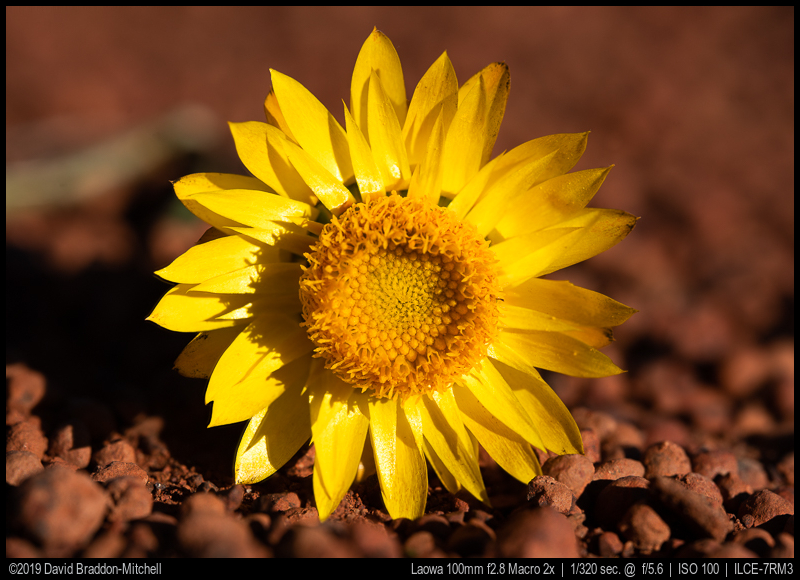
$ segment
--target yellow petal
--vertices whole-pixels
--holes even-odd
[[[626,306],[602,294],[578,287],[567,281],[547,280],[533,277],[522,284],[505,289],[504,298],[506,304],[535,310],[563,320],[568,320],[584,326],[611,327],[619,325],[626,321],[636,310]]]
[[[271,384],[266,379],[282,367],[310,352],[313,346],[295,316],[284,315],[258,316],[240,333],[222,356],[211,376],[206,393],[206,403],[215,401],[210,427],[249,419],[270,402],[270,390],[278,387],[285,382],[276,378]],[[289,380],[295,380],[298,373],[289,373]]]
[[[444,123],[441,109],[433,128],[425,158],[414,174],[414,178],[408,190],[408,197],[423,197],[433,206],[438,205],[441,191],[441,184],[443,171],[442,156],[444,145]]]
[[[576,227],[580,228],[575,235],[563,238],[570,243],[544,259],[547,265],[535,275],[541,276],[580,262],[603,252],[617,244],[629,234],[635,226],[638,218],[621,210],[591,208],[580,211],[578,215],[559,224],[560,227]]]
[[[266,123],[252,122],[229,123],[230,128],[239,158],[250,172],[280,195],[308,203],[312,201],[312,192],[289,161],[284,145],[291,142],[279,129]]]
[[[611,168],[594,169],[570,173],[552,178],[524,192],[512,200],[512,204],[524,208],[535,208],[535,211],[508,212],[497,225],[497,231],[506,239],[555,225],[573,216],[586,206],[602,184]]]
[[[288,139],[296,143],[298,143],[291,132],[291,130],[286,122],[275,95],[274,90],[271,90],[266,97],[264,105],[267,122],[269,124],[280,129]]]
[[[273,474],[289,460],[311,436],[308,399],[302,392],[303,382],[299,387],[295,384],[283,391],[265,408],[252,417],[243,435],[238,448],[234,468],[235,484],[251,484],[261,481]]]
[[[458,192],[453,200],[447,207],[457,215],[460,220],[464,221],[465,217],[481,197],[492,174],[499,161],[503,156],[501,155],[484,165],[476,175],[466,183],[464,187]]]
[[[315,96],[297,81],[277,71],[270,69],[274,90],[283,116],[298,144],[342,184],[352,178],[353,174],[345,132],[336,120]]]
[[[448,492],[454,495],[462,489],[462,485],[446,467],[437,454],[426,437],[423,441],[423,450],[427,460],[433,468],[437,476]]]
[[[509,202],[520,193],[542,182],[567,172],[576,164],[585,149],[588,133],[581,134],[559,134],[536,139],[519,146],[502,157],[496,166],[485,193],[467,216],[466,220],[475,224],[482,235],[487,235],[507,212]]]
[[[448,470],[469,492],[482,501],[487,502],[488,498],[482,479],[471,439],[465,428],[451,390],[447,390],[441,393],[434,392],[429,396],[420,397],[420,401],[416,406],[421,415],[424,435],[440,460]]]
[[[458,82],[451,62],[445,51],[428,70],[419,82],[409,105],[408,113],[404,124],[402,134],[411,167],[417,165],[424,159],[428,144],[428,140],[438,115],[438,107],[443,106],[444,131],[447,131],[457,108],[458,96]]]
[[[465,425],[476,438],[490,456],[506,471],[520,481],[527,483],[537,475],[542,475],[541,467],[531,445],[486,409],[470,390],[458,385],[454,385],[453,390]]]
[[[345,105],[344,110],[345,114],[347,135],[353,167],[357,184],[363,201],[366,201],[373,197],[385,196],[383,177],[375,161],[366,138]]]
[[[536,424],[538,432],[544,444],[544,448],[559,454],[570,454],[583,453],[582,439],[577,425],[574,419],[562,401],[533,367],[518,369],[498,361],[493,361],[494,365],[504,378],[522,407]]]
[[[271,192],[270,188],[260,180],[252,177],[233,174],[215,173],[198,173],[186,176],[173,183],[174,189],[178,198],[182,200],[188,196],[198,193],[231,189],[240,189],[259,190],[267,192]]]
[[[308,204],[265,192],[249,190],[226,190],[194,194],[189,198],[211,211],[243,225],[260,228],[270,226],[272,222],[278,222],[301,223],[316,216],[317,210]]]
[[[407,414],[398,403],[397,399],[381,399],[369,398],[370,434],[381,491],[387,511],[394,520],[401,517],[415,519],[423,515],[427,496],[427,472],[424,454],[417,441],[422,441],[422,426],[415,408],[409,410],[413,420],[408,419]]]
[[[201,332],[241,325],[242,321],[232,320],[219,320],[220,316],[228,312],[241,308],[250,304],[252,297],[245,295],[224,297],[213,295],[193,293],[192,289],[196,286],[191,284],[178,284],[164,295],[147,319],[169,330],[180,332]]]
[[[499,282],[502,288],[518,284],[541,273],[559,252],[570,246],[573,238],[579,235],[579,228],[555,228],[535,232],[509,239],[491,246],[498,261],[498,267],[500,271]]]
[[[485,126],[483,133],[484,148],[481,165],[485,164],[490,158],[504,114],[510,87],[510,76],[508,66],[504,63],[492,63],[477,73],[464,84],[459,91],[459,108],[461,108],[463,100],[480,79],[483,83],[483,90],[486,97],[487,108]]]
[[[324,168],[315,158],[293,143],[287,142],[285,148],[294,167],[311,188],[315,196],[335,215],[339,215],[355,201],[349,190],[342,184],[340,180]]]
[[[255,262],[256,258],[268,261],[277,261],[277,250],[268,246],[262,246],[237,236],[226,236],[201,244],[195,245],[173,261],[170,265],[156,272],[156,275],[173,282],[180,283],[196,284],[230,271],[239,269]]]
[[[184,349],[174,363],[174,367],[183,376],[193,378],[208,378],[222,355],[241,331],[243,327],[239,326],[207,332],[199,333]]]
[[[259,263],[212,278],[196,286],[192,291],[220,294],[253,294],[258,293],[279,294],[293,292],[299,287],[299,279],[302,272],[300,263]]]
[[[324,520],[334,511],[346,494],[356,475],[370,420],[361,412],[361,407],[366,405],[366,397],[341,380],[329,371],[324,370],[310,377],[307,387],[309,392],[312,436],[316,451],[313,479],[314,495],[320,520]]]
[[[542,312],[528,308],[513,305],[508,303],[504,294],[504,301],[498,304],[498,308],[500,316],[499,321],[499,327],[504,328],[523,330],[539,330],[561,332],[565,332],[575,330],[577,326],[573,323],[568,322]]]
[[[498,359],[517,368],[533,367],[545,369],[572,376],[585,377],[601,377],[619,374],[624,372],[605,355],[578,340],[557,332],[531,331],[520,332],[502,331],[490,348],[490,356]],[[517,361],[514,365],[511,361]]]
[[[397,190],[406,188],[411,175],[407,154],[401,138],[401,129],[391,103],[384,92],[381,82],[375,71],[371,72],[370,81],[367,126],[370,145],[375,162],[381,172],[385,186],[387,190]]]
[[[301,256],[310,251],[310,247],[317,240],[308,235],[307,230],[293,224],[285,223],[270,222],[266,227],[258,228],[229,226],[226,230],[234,232],[247,239],[262,243],[268,248],[274,250],[285,250]],[[265,259],[259,255],[259,260]],[[314,222],[307,222],[306,225]],[[268,259],[269,255],[264,256]]]
[[[478,77],[478,81],[463,99],[459,99],[458,108],[449,127],[442,157],[443,172],[442,183],[442,195],[452,198],[481,168],[484,149],[486,114],[487,107],[485,89],[482,77]]]
[[[370,78],[371,72],[375,71],[380,79],[384,91],[394,110],[400,126],[405,122],[407,108],[406,93],[401,64],[399,57],[389,38],[375,28],[363,45],[356,60],[351,82],[351,93],[350,108],[359,126],[363,128],[367,127],[367,116]]]
[[[519,408],[518,402],[504,379],[487,358],[469,374],[462,377],[460,381],[494,417],[531,444],[541,448],[543,445],[535,424],[525,411]]]

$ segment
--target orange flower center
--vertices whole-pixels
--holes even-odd
[[[498,289],[494,255],[472,226],[459,221],[452,212],[417,199],[392,195],[355,205],[325,227],[308,257],[309,264],[300,280],[300,295],[309,336],[315,346],[315,356],[325,357],[327,367],[345,381],[377,397],[404,396],[445,389],[481,361],[497,331],[497,305]]]

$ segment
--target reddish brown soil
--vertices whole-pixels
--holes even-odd
[[[794,316],[793,239],[794,137],[793,8],[636,9],[406,9],[7,8],[7,204],[7,467],[7,556],[588,556],[793,556]],[[206,430],[211,409],[203,406],[204,381],[185,379],[169,369],[188,338],[143,322],[166,287],[150,274],[193,243],[204,229],[176,206],[167,181],[195,171],[241,171],[223,122],[260,119],[270,66],[298,78],[338,115],[358,48],[375,24],[390,36],[402,58],[408,90],[445,48],[462,81],[489,61],[506,60],[512,71],[512,91],[496,152],[554,132],[594,131],[578,169],[616,164],[593,205],[622,208],[643,218],[625,243],[559,275],[641,310],[617,332],[607,352],[629,373],[597,381],[547,376],[583,428],[587,457],[546,458],[543,476],[525,486],[506,475],[486,456],[481,463],[492,507],[464,495],[452,497],[432,475],[427,516],[415,522],[387,518],[374,477],[356,485],[328,522],[319,525],[311,489],[312,449],[304,449],[277,474],[259,485],[233,486],[231,471],[240,425]],[[81,157],[77,174],[47,173],[90,144],[108,152],[116,135],[155,123],[169,141],[140,139],[116,157]],[[188,103],[205,106],[177,128],[157,119]],[[32,159],[42,163],[23,181],[17,180]]]

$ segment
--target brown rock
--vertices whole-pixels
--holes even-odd
[[[145,484],[149,480],[148,475],[143,469],[134,463],[128,463],[115,461],[97,470],[92,476],[93,480],[102,483],[119,477],[132,476],[139,477]]]
[[[537,476],[528,484],[527,499],[532,505],[541,506],[550,506],[565,515],[569,513],[572,507],[574,499],[572,492],[569,487],[551,477],[546,475]]]
[[[42,432],[38,424],[38,421],[26,420],[13,425],[8,429],[6,451],[26,451],[31,453],[40,459],[43,459],[48,446],[48,441]]]
[[[422,530],[414,533],[409,536],[403,544],[403,550],[406,556],[413,558],[425,558],[430,557],[437,553],[444,555],[437,547],[435,537],[430,532]]]
[[[18,488],[16,504],[18,511],[16,521],[28,535],[47,548],[69,551],[87,545],[102,523],[109,503],[103,489],[83,473],[59,469],[50,469],[29,478]]]
[[[692,463],[694,471],[712,480],[718,475],[724,475],[728,473],[734,473],[738,475],[738,465],[737,460],[734,454],[728,451],[720,450],[701,452],[695,456]]]
[[[477,557],[486,555],[487,549],[496,538],[495,532],[484,523],[477,520],[472,520],[467,524],[457,527],[448,539],[446,546],[447,552],[454,552],[463,557]]]
[[[692,472],[679,479],[688,489],[706,497],[711,500],[714,504],[722,506],[723,502],[723,498],[719,489],[715,483],[706,477],[697,473]]]
[[[632,476],[643,477],[645,473],[644,465],[640,462],[629,458],[621,458],[607,461],[597,466],[593,478],[594,480],[602,479],[615,480],[623,477]]]
[[[79,468],[86,468],[89,464],[91,457],[91,450],[89,433],[85,426],[78,421],[64,425],[57,429],[50,441],[49,454],[54,457],[59,457]]]
[[[600,556],[606,558],[618,555],[623,551],[623,544],[619,537],[616,533],[607,531],[602,533],[597,539],[598,547],[598,552]]]
[[[581,430],[591,430],[595,432],[599,440],[602,442],[614,432],[617,428],[617,421],[610,414],[598,411],[594,411],[584,407],[579,407],[573,410],[573,416],[577,424]]]
[[[753,487],[753,489],[761,489],[769,486],[769,478],[762,464],[758,460],[746,457],[743,457],[737,461],[738,470],[739,476],[743,482]]]
[[[145,518],[152,513],[153,499],[151,494],[138,476],[128,476],[109,480],[106,487],[114,503],[109,519],[113,521],[127,521]]]
[[[775,558],[794,558],[794,537],[788,533],[782,532],[777,535],[775,539],[775,547],[771,550],[770,557]]]
[[[245,493],[244,485],[234,485],[223,493],[221,497],[225,503],[226,509],[231,512],[234,511],[240,507],[243,501]]]
[[[370,558],[392,558],[402,556],[402,550],[395,533],[389,534],[385,525],[367,521],[363,523],[357,523],[353,525],[349,529],[353,542],[362,556]]]
[[[30,414],[33,408],[41,401],[46,391],[46,382],[43,374],[33,370],[21,363],[7,365],[6,372],[7,384],[6,388],[7,406],[9,410],[16,411],[26,416]]]
[[[762,490],[757,492],[743,502],[739,510],[738,515],[741,520],[746,515],[750,515],[754,518],[753,526],[758,526],[770,521],[776,517],[784,515],[793,515],[794,511],[793,505],[785,499],[772,491],[766,490]]]
[[[605,528],[613,528],[631,506],[647,499],[648,494],[649,481],[641,477],[629,476],[615,480],[601,491],[597,498],[595,505],[594,515],[598,522]]]
[[[729,474],[718,476],[715,480],[716,485],[720,491],[725,509],[730,513],[737,513],[740,505],[743,501],[753,493],[752,487],[742,482],[740,478],[734,474]]]
[[[352,545],[333,534],[328,524],[314,527],[298,526],[288,530],[276,548],[276,555],[283,557],[314,558],[336,558],[355,557],[359,555]]]
[[[644,476],[649,479],[659,476],[685,475],[691,471],[691,461],[683,448],[672,441],[663,441],[648,447],[645,451],[643,461],[645,468],[645,472]]]
[[[294,508],[300,508],[302,505],[301,500],[295,492],[282,492],[278,493],[266,494],[260,497],[257,504],[260,511],[271,512],[285,512]]]
[[[573,558],[579,556],[578,544],[572,525],[566,517],[548,506],[529,510],[523,510],[518,512],[510,518],[508,522],[498,530],[497,535],[496,547],[499,556],[509,558]]]
[[[762,557],[767,557],[772,549],[775,545],[775,540],[766,530],[759,528],[744,529],[736,533],[733,537],[733,541],[744,546],[753,551]]]
[[[225,502],[215,495],[211,493],[197,493],[190,496],[181,506],[181,512],[183,517],[204,513],[223,516],[227,513]]]
[[[578,498],[591,480],[594,474],[594,467],[591,461],[583,455],[574,454],[572,455],[563,455],[551,458],[542,467],[543,475],[548,475],[569,487],[575,497]]]
[[[707,537],[721,542],[731,530],[733,526],[723,508],[708,498],[688,489],[681,482],[663,477],[657,477],[652,480],[651,489],[654,495],[661,503],[665,510],[662,515],[671,519],[676,518],[682,521],[696,537]]]
[[[622,518],[618,526],[620,531],[626,539],[632,541],[635,547],[644,554],[648,554],[660,549],[661,545],[669,539],[671,532],[670,528],[651,506],[641,503],[631,506]]]
[[[599,438],[593,430],[589,429],[582,429],[580,432],[584,448],[584,454],[593,464],[601,461],[601,447]]]
[[[178,543],[184,553],[192,557],[221,558],[261,557],[268,555],[265,548],[257,542],[247,524],[242,520],[238,520],[227,514],[222,515],[211,511],[193,511],[187,516],[181,519],[178,525],[177,534]]]
[[[136,453],[134,448],[126,440],[118,440],[113,442],[108,442],[98,451],[94,454],[93,458],[95,462],[99,467],[103,467],[113,462],[136,464]]]
[[[6,482],[13,486],[18,486],[29,477],[44,470],[41,460],[35,454],[25,451],[9,451],[6,455]]]

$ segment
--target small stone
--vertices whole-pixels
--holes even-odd
[[[679,479],[688,489],[708,498],[716,505],[722,506],[723,502],[723,498],[719,489],[715,483],[709,479],[697,473],[692,472]]]
[[[584,449],[584,454],[593,464],[601,461],[601,447],[599,438],[593,430],[589,429],[582,429],[580,432],[582,438]]]
[[[598,551],[600,556],[606,558],[618,555],[623,551],[623,544],[618,535],[614,532],[606,531],[601,534],[597,539],[598,545]]]
[[[737,461],[738,470],[739,476],[743,482],[753,487],[753,489],[761,489],[766,488],[769,484],[769,478],[762,464],[758,460],[746,457],[743,457]]]
[[[197,493],[190,496],[181,506],[181,513],[184,518],[194,514],[205,513],[219,515],[225,515],[227,511],[225,504],[220,498],[213,494],[209,493]]]
[[[25,451],[9,451],[6,455],[6,482],[13,486],[17,486],[30,477],[44,470],[41,460],[35,454]]]
[[[566,517],[549,507],[542,507],[529,510],[522,510],[513,515],[505,525],[498,530],[496,544],[498,556],[508,558],[574,558],[579,556],[578,545],[573,526]]]
[[[595,503],[594,515],[598,522],[605,528],[614,528],[620,519],[632,505],[647,500],[648,494],[649,481],[641,477],[629,476],[615,480],[600,492]]]
[[[602,442],[611,435],[612,435],[617,428],[617,421],[610,414],[598,411],[594,411],[584,407],[580,407],[573,410],[573,416],[580,429],[585,430],[591,430],[595,432],[599,440]]]
[[[716,477],[715,482],[722,496],[724,508],[730,513],[737,513],[740,505],[743,501],[753,493],[752,487],[744,483],[736,474],[728,474]]]
[[[645,468],[645,472],[644,477],[651,479],[658,476],[681,476],[690,472],[692,467],[690,459],[682,447],[671,441],[663,441],[648,447],[645,451],[643,461]]]
[[[59,457],[79,468],[85,468],[89,465],[91,458],[91,452],[90,439],[88,431],[82,423],[76,421],[63,425],[57,429],[50,441],[49,455],[53,457]]]
[[[649,554],[660,549],[661,545],[669,539],[671,532],[670,528],[652,507],[642,503],[631,506],[622,518],[618,527],[625,538],[633,542],[635,547],[644,554]]]
[[[92,476],[92,480],[102,483],[119,477],[130,476],[134,476],[139,478],[146,484],[149,479],[147,473],[135,463],[129,463],[115,461],[97,470]]]
[[[300,508],[302,505],[301,500],[295,492],[282,492],[278,493],[266,494],[260,497],[257,504],[259,511],[270,512],[285,512],[294,508]]]
[[[794,537],[788,533],[783,532],[778,534],[775,539],[776,543],[775,547],[771,550],[770,557],[775,558],[794,558]]]
[[[664,477],[657,477],[652,480],[651,489],[654,495],[661,503],[665,510],[665,517],[678,518],[699,538],[709,537],[721,542],[731,530],[733,526],[723,508],[715,503],[710,499],[686,488],[683,483]]]
[[[243,485],[234,485],[224,493],[221,496],[225,503],[227,511],[234,511],[240,507],[243,501],[245,495],[245,491]]]
[[[426,558],[431,556],[438,551],[435,538],[430,532],[422,530],[411,534],[406,540],[403,545],[403,550],[406,556],[413,558]]]
[[[46,390],[46,381],[43,375],[21,363],[6,365],[6,372],[7,384],[6,388],[7,408],[18,412],[25,416],[30,415],[31,411],[44,397]]]
[[[31,420],[26,420],[12,425],[8,431],[6,451],[26,451],[31,453],[42,460],[48,447],[48,441],[42,432],[37,421]]]
[[[551,477],[546,475],[537,476],[528,484],[527,499],[532,505],[541,506],[550,506],[566,516],[572,507],[574,499],[572,492],[569,487]]]
[[[393,558],[402,556],[402,550],[395,533],[388,533],[386,526],[381,524],[367,521],[363,523],[357,523],[350,527],[349,531],[354,543],[360,552],[361,556],[369,558]]]
[[[741,520],[746,514],[753,517],[753,526],[759,526],[771,520],[776,517],[784,515],[793,515],[794,511],[793,505],[785,499],[772,491],[766,490],[762,490],[757,492],[741,504],[738,514]]]
[[[190,510],[189,514],[180,520],[177,529],[177,536],[178,542],[183,552],[192,557],[215,558],[227,558],[260,557],[267,555],[266,549],[257,542],[247,524],[242,520],[235,519],[230,515],[224,513],[224,504],[218,499],[222,514],[202,510],[196,511]],[[208,494],[197,494],[193,497],[202,496]]]
[[[458,526],[448,539],[446,547],[448,552],[454,552],[463,557],[477,557],[486,555],[487,547],[495,540],[496,536],[495,532],[484,523],[477,520],[473,520],[469,524]]]
[[[607,461],[597,466],[593,478],[594,480],[603,479],[615,480],[623,477],[632,476],[643,477],[645,473],[644,465],[640,462],[629,458],[621,458]]]
[[[578,499],[594,475],[594,467],[591,461],[583,455],[575,454],[557,456],[548,460],[542,467],[543,474],[551,476],[556,480],[566,485],[572,492],[575,497]]]
[[[742,545],[755,552],[762,557],[767,557],[772,549],[775,545],[775,540],[766,530],[759,528],[744,529],[737,533],[733,537],[733,541]]]
[[[735,455],[729,451],[719,450],[709,451],[698,453],[692,461],[694,471],[712,480],[718,475],[724,475],[728,473],[734,473],[738,475],[738,463]]]
[[[99,467],[103,467],[113,462],[131,463],[136,464],[136,453],[134,448],[126,440],[118,440],[116,441],[107,443],[98,451],[94,454],[93,458],[95,462]]]
[[[153,500],[151,493],[138,477],[128,476],[110,480],[107,484],[106,488],[115,504],[109,517],[110,521],[127,521],[146,518],[152,512]]]
[[[276,548],[276,555],[282,557],[315,558],[355,557],[359,555],[351,544],[333,534],[327,526],[308,527],[304,526],[296,526],[287,531]]]
[[[47,548],[70,551],[87,545],[102,523],[108,506],[107,497],[103,489],[83,473],[59,469],[50,469],[30,477],[17,489],[18,493],[14,504],[17,510],[17,522],[25,530],[28,535]]]

